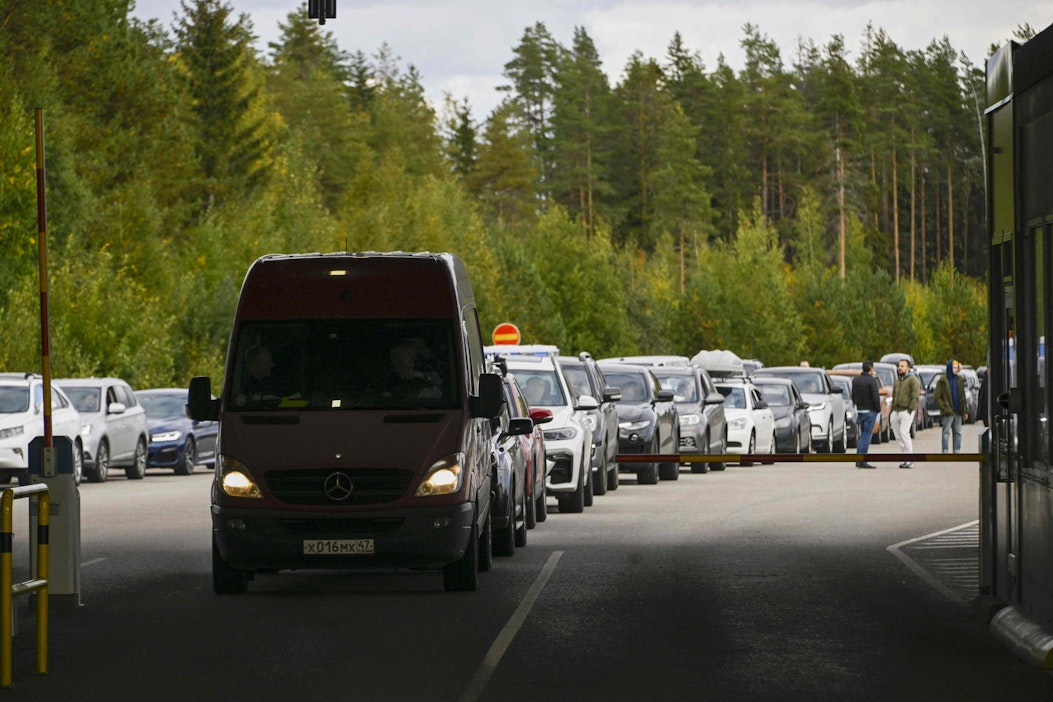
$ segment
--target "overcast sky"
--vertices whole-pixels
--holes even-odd
[[[575,27],[583,26],[594,42],[612,85],[618,82],[633,51],[663,62],[669,42],[678,30],[687,48],[700,54],[708,71],[715,67],[720,53],[735,70],[742,68],[742,26],[751,22],[778,46],[785,66],[792,65],[799,40],[810,40],[822,47],[836,34],[842,35],[853,59],[857,54],[868,22],[884,30],[902,49],[923,49],[933,40],[947,36],[954,48],[966,54],[972,64],[982,66],[990,45],[1007,42],[1016,27],[1027,22],[1039,32],[1053,22],[1053,0],[444,0],[337,0],[337,18],[328,20],[323,29],[332,33],[341,50],[372,55],[386,42],[402,66],[416,66],[429,99],[438,110],[445,92],[459,100],[467,96],[478,119],[484,118],[501,98],[494,88],[507,82],[501,73],[527,28],[541,21],[556,40],[569,48]],[[278,23],[305,4],[303,0],[225,0],[236,12],[249,14],[262,51],[279,37]],[[135,17],[158,20],[170,28],[174,13],[180,12],[180,0],[136,0]]]

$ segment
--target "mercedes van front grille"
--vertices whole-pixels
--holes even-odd
[[[395,501],[403,497],[409,488],[413,473],[407,470],[363,469],[312,469],[271,471],[266,474],[266,482],[269,492],[278,500],[287,504],[339,507],[381,504]]]

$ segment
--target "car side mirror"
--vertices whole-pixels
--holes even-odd
[[[755,409],[767,409],[769,406],[765,400],[762,399],[757,401],[755,405]]]
[[[533,419],[519,417],[510,419],[507,430],[504,432],[505,436],[515,436],[528,435],[533,432],[534,424]]]
[[[599,404],[593,396],[586,395],[579,396],[575,405],[575,410],[594,410],[598,408]]]
[[[616,402],[622,400],[622,393],[619,387],[605,387],[602,394],[604,402],[609,402],[611,401]]]
[[[534,425],[538,425],[548,423],[553,420],[553,416],[551,410],[544,408],[531,408],[529,414]]]
[[[675,397],[674,391],[665,389],[659,390],[656,396],[656,400],[662,402],[666,402],[673,401]]]
[[[127,409],[126,405],[122,403],[118,402],[113,402],[108,405],[107,410],[107,414],[123,414]]]
[[[711,392],[706,396],[705,400],[705,404],[723,404],[725,400],[724,396],[718,392]]]

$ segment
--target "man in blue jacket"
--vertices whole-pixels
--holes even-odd
[[[942,430],[942,452],[947,454],[950,443],[949,439],[953,434],[953,452],[958,453],[961,449],[961,432],[962,422],[968,418],[965,401],[963,384],[959,382],[958,376],[961,369],[960,362],[952,359],[947,362],[945,374],[938,377],[934,391],[934,398],[940,411],[940,418]]]
[[[881,407],[880,391],[878,382],[874,375],[873,362],[869,360],[863,360],[861,374],[853,378],[851,389],[852,399],[856,407],[860,429],[860,435],[856,452],[862,459],[856,463],[856,468],[875,469],[874,465],[866,462],[865,457],[870,445],[875,423],[880,417]]]

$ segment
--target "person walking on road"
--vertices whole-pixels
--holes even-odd
[[[878,382],[874,375],[872,360],[863,360],[861,374],[853,378],[851,386],[852,399],[856,407],[860,432],[860,436],[857,446],[857,454],[863,458],[855,464],[857,468],[872,469],[877,467],[865,461],[866,455],[872,438],[875,421],[879,420],[881,408],[880,392]]]
[[[961,449],[962,433],[962,421],[968,419],[963,393],[964,389],[958,378],[961,368],[960,362],[952,359],[947,362],[945,375],[938,376],[934,391],[935,400],[940,412],[940,418],[942,430],[942,452],[947,454],[950,443],[954,453],[959,453]],[[953,434],[953,442],[949,441]]]
[[[913,453],[913,446],[910,432],[914,424],[915,414],[919,400],[920,388],[920,380],[916,374],[912,373],[909,361],[901,358],[897,366],[897,377],[894,383],[891,406],[891,425],[897,442],[902,453]],[[908,460],[900,464],[900,468],[909,469],[914,467],[914,463]]]

